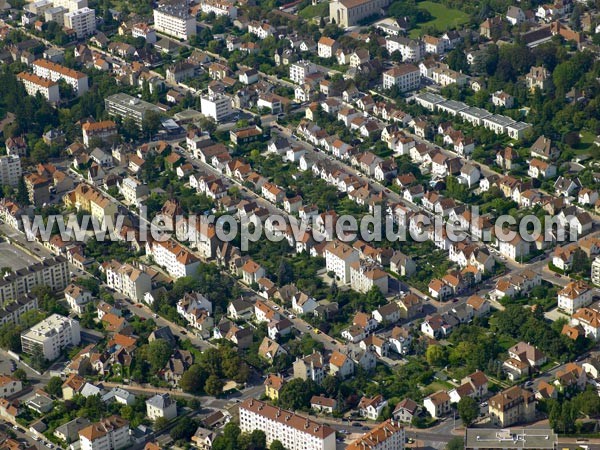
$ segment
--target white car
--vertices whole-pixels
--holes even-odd
[[[32,436],[32,439],[37,442],[38,440],[39,442],[40,438],[36,436]]]

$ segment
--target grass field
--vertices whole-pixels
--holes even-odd
[[[413,39],[424,34],[424,29],[431,27],[440,32],[444,32],[450,29],[458,27],[468,22],[469,18],[468,14],[456,9],[449,8],[444,5],[430,1],[425,1],[417,3],[418,7],[426,10],[433,16],[433,20],[419,24],[418,26],[410,31],[410,35]]]
[[[593,144],[596,137],[594,134],[589,131],[585,130],[580,132],[581,139],[579,144],[573,147],[576,154],[581,154],[590,153],[594,150],[594,146],[597,149]]]
[[[297,14],[306,20],[315,19],[319,21],[321,17],[325,17],[329,15],[329,2],[323,2],[316,5],[310,5],[299,11]]]

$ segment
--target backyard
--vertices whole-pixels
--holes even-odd
[[[468,22],[469,18],[468,14],[456,9],[449,8],[442,4],[431,1],[424,1],[417,4],[419,8],[426,10],[432,15],[434,19],[420,24],[410,31],[410,37],[415,38],[425,34],[428,29],[434,29],[439,32],[444,32],[454,28],[456,28]]]

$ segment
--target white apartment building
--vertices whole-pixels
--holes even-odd
[[[237,18],[237,8],[234,1],[230,0],[204,0],[201,4],[201,8],[202,12],[208,14],[212,12],[217,16],[227,16],[233,19]]]
[[[576,281],[573,281],[566,285],[563,289],[558,292],[558,307],[569,314],[572,314],[579,309],[587,306],[592,303],[593,297],[593,290],[584,282],[580,280]]]
[[[71,12],[88,7],[88,0],[53,0],[54,7],[64,7],[67,11]]]
[[[155,262],[160,266],[165,268],[169,274],[176,279],[186,276],[193,276],[196,274],[200,261],[190,252],[172,240],[161,242],[156,241],[152,243],[147,243],[146,248],[146,254],[153,257]]]
[[[0,375],[0,397],[4,398],[9,397],[17,393],[22,391],[23,387],[21,381],[17,379],[7,375]]]
[[[17,186],[21,177],[22,173],[22,169],[19,155],[5,155],[0,157],[0,185],[4,185]]]
[[[352,289],[358,292],[365,293],[369,292],[371,288],[376,286],[383,294],[387,294],[388,290],[388,274],[381,268],[375,265],[366,264],[360,261],[356,261],[350,265],[350,284]]]
[[[37,298],[31,294],[27,294],[18,297],[3,309],[0,309],[0,326],[9,323],[19,324],[21,316],[25,313],[32,310],[38,309],[38,303]]]
[[[64,26],[75,31],[78,38],[83,38],[92,35],[96,29],[95,10],[87,7],[70,12],[64,15]]]
[[[600,256],[597,256],[592,263],[591,275],[591,279],[594,285],[599,286],[600,286]]]
[[[344,284],[350,283],[351,279],[351,264],[359,260],[359,253],[349,245],[336,240],[337,241],[330,242],[325,248],[324,254],[326,261],[326,267],[327,271],[334,272],[335,276]]]
[[[77,95],[81,95],[88,91],[88,79],[87,75],[75,70],[63,66],[44,59],[37,59],[32,65],[34,74],[40,77],[56,82],[62,78],[67,83],[72,86]]]
[[[222,94],[213,94],[215,95],[201,96],[201,110],[202,114],[213,119],[218,122],[228,115],[232,114],[233,111],[231,99],[229,96]]]
[[[300,84],[304,83],[304,78],[308,75],[316,72],[317,70],[315,65],[309,61],[302,60],[294,63],[290,65],[289,74],[290,79],[296,84]]]
[[[421,74],[419,68],[411,64],[402,64],[402,65],[394,67],[383,73],[383,89],[389,89],[396,85],[401,92],[405,92],[417,89],[420,85]]]
[[[186,40],[196,34],[196,19],[190,15],[186,5],[163,5],[154,10],[154,27],[156,31],[179,39]]]
[[[143,183],[136,178],[130,177],[126,177],[121,183],[119,187],[120,191],[123,196],[126,203],[138,207],[141,201],[141,199],[149,193],[149,189],[147,185]]]
[[[275,440],[279,440],[287,450],[336,450],[335,431],[328,426],[298,415],[293,412],[281,409],[255,399],[250,398],[240,404],[239,411],[240,428],[242,432],[250,433],[255,430],[260,430],[265,433],[267,446]]]
[[[144,295],[152,289],[151,282],[151,277],[144,271],[129,264],[121,264],[114,260],[105,264],[105,273],[107,281],[107,285],[111,288],[121,293],[131,299],[139,302],[143,300]]]
[[[404,427],[392,419],[389,419],[361,436],[361,437],[349,444],[345,450],[403,450],[405,441],[405,432]]]
[[[422,42],[410,39],[400,36],[388,36],[386,39],[386,48],[391,55],[394,51],[398,51],[401,53],[403,62],[409,62],[413,63],[421,60],[423,52],[424,52]]]
[[[119,416],[112,416],[92,424],[82,429],[78,432],[79,436],[80,450],[118,450],[131,445],[129,422]]]
[[[89,147],[91,138],[97,138],[103,141],[107,141],[112,139],[118,137],[118,132],[116,122],[109,120],[104,121],[94,122],[87,122],[82,125],[82,134],[83,142],[86,147]]]
[[[156,395],[147,400],[146,403],[147,416],[150,420],[154,421],[159,418],[163,418],[170,420],[177,417],[177,402],[168,394],[156,394]]]
[[[68,285],[69,279],[69,272],[67,259],[62,256],[57,256],[53,258],[48,258],[39,263],[30,266],[26,268],[17,270],[6,276],[0,279],[0,304],[3,308],[7,301],[16,299],[20,296],[30,292],[33,287],[39,285],[45,285],[56,291],[62,290]]]
[[[22,82],[28,95],[36,96],[38,92],[50,102],[54,103],[60,101],[60,93],[58,83],[27,72],[22,72],[17,75],[18,80]]]
[[[50,361],[54,360],[60,356],[62,350],[68,347],[80,344],[80,327],[78,321],[56,314],[54,314],[21,334],[21,342],[24,354],[32,354],[35,348],[41,349],[45,358]]]
[[[56,6],[49,9],[44,12],[44,18],[46,22],[54,21],[62,27],[64,24],[64,15],[69,11],[65,8],[60,6]]]

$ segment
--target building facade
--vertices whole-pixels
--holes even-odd
[[[154,10],[154,26],[156,31],[179,39],[186,40],[196,34],[196,21],[194,17],[190,15],[185,5],[163,5]]]
[[[17,75],[17,79],[23,84],[28,95],[35,96],[38,92],[51,103],[58,102],[60,99],[60,95],[58,83],[27,72],[22,72]]]
[[[22,175],[22,169],[21,164],[20,157],[16,155],[7,155],[3,156],[0,156],[0,185],[4,185],[17,186]]]
[[[265,433],[268,446],[275,440],[279,440],[287,450],[335,450],[336,446],[335,431],[327,425],[323,425],[310,419],[298,415],[293,412],[284,410],[255,399],[250,398],[241,403],[239,408],[240,424],[240,431],[250,433],[255,430],[260,430]]]
[[[81,339],[79,322],[75,320],[56,314],[54,314],[21,334],[21,342],[24,354],[32,354],[36,348],[40,349],[47,360],[51,361],[59,357],[62,350],[68,347],[78,345]]]

